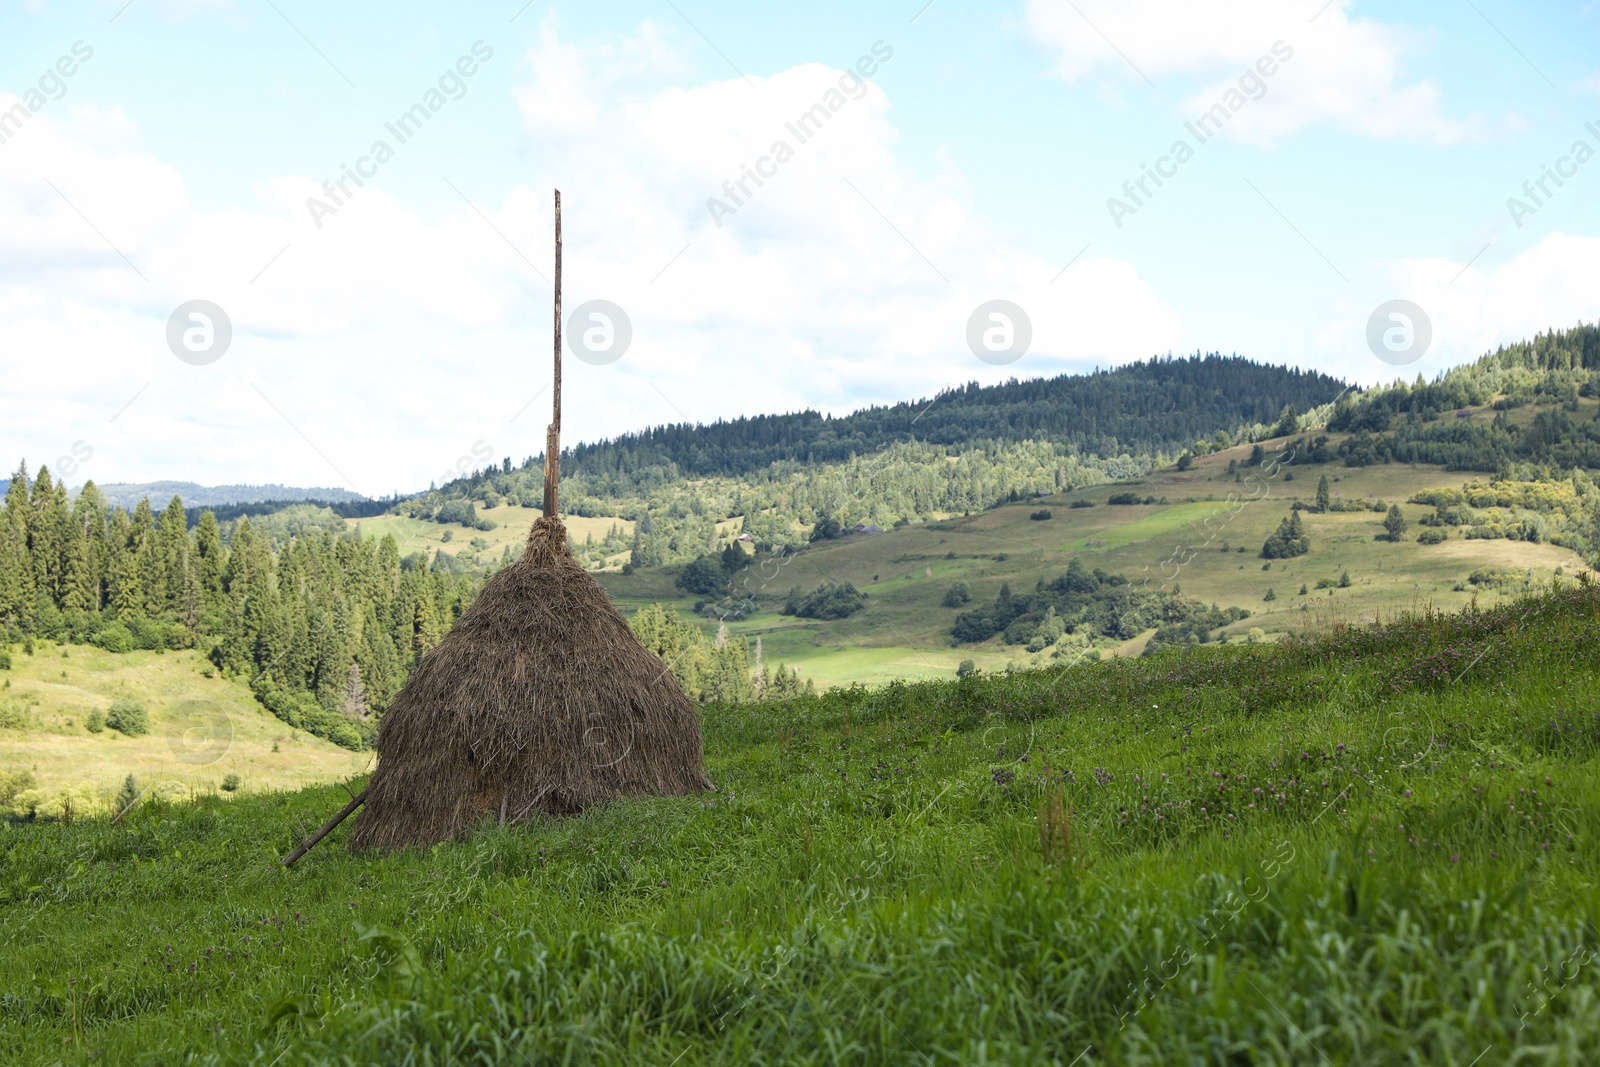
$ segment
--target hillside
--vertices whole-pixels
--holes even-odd
[[[1418,615],[1309,642],[1174,651],[1154,658],[831,694],[783,703],[705,708],[706,764],[719,792],[702,797],[630,799],[556,821],[483,827],[467,841],[385,855],[349,855],[346,824],[287,874],[273,862],[348,798],[337,787],[180,805],[148,799],[113,826],[108,817],[0,826],[0,1059],[10,1062],[488,1063],[699,1064],[791,1061],[793,1050],[817,1050],[818,1062],[1089,1063],[1467,1063],[1493,1049],[1496,1062],[1589,1063],[1600,1054],[1600,972],[1585,961],[1600,919],[1593,883],[1600,870],[1600,719],[1600,592],[1568,583],[1566,590],[1459,616]]]
[[[573,515],[650,517],[644,552],[664,562],[683,562],[662,544],[705,538],[698,519],[709,509],[723,516],[774,513],[776,522],[762,532],[781,539],[789,521],[813,522],[819,509],[873,519],[979,509],[1012,492],[1088,484],[1140,474],[1163,454],[1174,456],[1197,438],[1257,439],[1287,411],[1308,412],[1329,404],[1349,387],[1325,375],[1215,355],[1182,359],[1155,359],[1104,371],[983,387],[973,384],[924,399],[832,417],[813,412],[753,417],[704,425],[671,425],[568,449],[562,453],[563,499]],[[402,504],[398,512],[423,519],[451,518],[468,502],[539,504],[542,457],[529,457],[516,468],[507,456],[500,465],[474,472]],[[865,457],[872,457],[870,476],[859,469]]]
[[[244,684],[206,676],[207,665],[195,652],[109,652],[87,645],[66,646],[40,639],[31,654],[12,646],[12,668],[0,677],[0,803],[0,813],[19,811],[59,817],[69,802],[80,816],[108,809],[127,775],[133,774],[141,790],[186,799],[194,793],[213,793],[228,774],[238,775],[241,790],[257,792],[298,788],[364,772],[371,754],[351,752],[286,725],[265,711]],[[133,737],[103,725],[104,715],[116,701],[132,701],[148,713],[148,732]]]
[[[1359,623],[1430,605],[1446,611],[1499,600],[1557,575],[1586,570],[1585,557],[1569,547],[1501,538],[1469,538],[1458,528],[1439,544],[1423,544],[1416,536],[1436,508],[1408,502],[1418,493],[1481,481],[1481,475],[1418,464],[1392,463],[1350,468],[1334,461],[1286,466],[1274,475],[1244,466],[1253,446],[1240,446],[1199,457],[1185,472],[1169,467],[1136,480],[1006,504],[975,515],[814,543],[798,554],[774,557],[734,576],[729,595],[711,599],[704,624],[714,626],[720,612],[733,635],[762,641],[766,656],[784,660],[821,685],[951,675],[963,659],[988,669],[1049,659],[999,639],[952,647],[951,627],[960,610],[940,603],[952,584],[965,583],[973,605],[994,600],[1004,583],[1020,593],[1064,573],[1074,560],[1145,586],[1252,613],[1249,618],[1214,629],[1210,638],[1241,640],[1255,627],[1273,635],[1345,621]],[[823,582],[850,582],[868,594],[867,608],[841,621],[804,620],[778,614],[790,587],[811,590]],[[689,615],[700,597],[675,587],[676,569],[599,576],[615,600],[629,610],[662,601]],[[1397,504],[1410,530],[1398,544],[1378,540],[1386,514],[1369,510],[1315,512],[1316,489],[1325,474],[1335,501]],[[1298,501],[1312,550],[1296,559],[1263,560],[1261,546]],[[1096,654],[1138,654],[1149,635],[1094,642]],[[1131,492],[1152,503],[1112,505],[1110,498]],[[1264,441],[1271,456],[1293,439]],[[1050,512],[1048,521],[1029,518],[1040,508]],[[1347,436],[1329,435],[1332,450]]]
[[[747,474],[777,462],[826,463],[880,451],[894,443],[912,439],[955,448],[980,441],[1017,442],[1047,438],[1099,456],[1181,449],[1196,437],[1256,424],[1271,425],[1286,406],[1300,412],[1331,402],[1349,386],[1319,372],[1259,364],[1237,356],[1197,355],[1185,358],[1152,359],[1092,373],[980,386],[975,382],[919,399],[830,418],[814,411],[743,418],[704,425],[677,424],[648,429],[593,444],[579,444],[563,452],[562,470],[595,477],[669,466],[685,477]]]

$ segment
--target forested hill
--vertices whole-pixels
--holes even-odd
[[[825,463],[879,451],[892,443],[914,439],[938,445],[960,446],[979,441],[1016,442],[1047,439],[1099,456],[1177,451],[1217,431],[1275,421],[1287,404],[1300,413],[1333,400],[1346,389],[1345,383],[1318,372],[1257,364],[1239,356],[1199,355],[1179,359],[1159,358],[1085,375],[1067,375],[984,387],[973,383],[923,399],[831,417],[815,411],[747,417],[705,425],[671,424],[572,448],[562,460],[563,471],[598,477],[634,474],[646,468],[672,465],[680,476],[740,476],[778,462]]]
[[[1475,470],[1527,478],[1550,477],[1575,467],[1600,469],[1600,418],[1580,415],[1580,398],[1600,397],[1600,326],[1580,325],[1575,328],[1538,334],[1533,340],[1504,346],[1472,363],[1450,369],[1430,382],[1401,383],[1343,397],[1328,418],[1326,429],[1355,435],[1339,446],[1348,466],[1391,461],[1438,464],[1452,470]],[[1489,405],[1498,413],[1492,422],[1445,417],[1453,411]],[[1523,407],[1536,409],[1531,418],[1517,418],[1512,413]]]

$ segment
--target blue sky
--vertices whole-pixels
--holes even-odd
[[[833,411],[930,394],[955,382],[1039,375],[1202,349],[1320,368],[1359,383],[1436,371],[1537,331],[1595,319],[1600,305],[1600,159],[1575,162],[1575,141],[1600,151],[1600,3],[1552,4],[1099,0],[755,7],[697,0],[614,4],[312,4],[303,0],[145,0],[63,4],[34,0],[0,12],[0,117],[21,106],[0,147],[0,452],[36,463],[91,449],[70,479],[340,484],[368,494],[419,488],[483,449],[520,458],[541,449],[549,373],[550,187],[564,189],[567,307],[602,298],[627,310],[635,339],[614,364],[569,363],[564,416],[569,441],[663,422],[812,407]],[[1371,311],[1392,298],[1416,302],[1433,325],[1429,352],[1398,372],[1366,347]],[[1032,345],[1018,361],[994,367],[968,350],[968,317],[989,299],[1012,300],[1032,321]],[[166,338],[173,309],[195,298],[219,304],[233,325],[228,351],[200,367],[175,358]],[[866,58],[822,130],[803,144],[786,129]],[[322,188],[382,139],[393,154],[337,203]],[[385,129],[444,78],[441,105],[404,145]],[[722,190],[765,156],[771,178],[735,201]],[[1521,187],[1564,159],[1569,176],[1532,203]],[[1226,121],[1203,145],[1184,128],[1218,104]],[[1164,184],[1124,193],[1148,165],[1169,171]],[[1514,220],[1508,197],[1537,209]],[[769,162],[779,140],[793,158]],[[1170,160],[1180,138],[1193,158]]]

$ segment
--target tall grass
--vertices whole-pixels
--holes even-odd
[[[848,690],[782,703],[707,710],[707,760],[720,792],[699,799],[625,801],[567,821],[484,829],[461,843],[383,856],[349,856],[336,835],[287,873],[274,860],[346,798],[339,789],[143,805],[122,819],[8,825],[0,834],[0,1058],[7,1062],[384,1063],[1592,1063],[1600,1052],[1596,815],[1600,815],[1600,591],[1572,586],[1477,613],[1428,613],[1264,647],[1208,648],[1036,673]]]

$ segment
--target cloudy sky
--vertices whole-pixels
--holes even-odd
[[[552,187],[563,189],[566,309],[603,299],[625,309],[633,339],[614,363],[567,362],[564,414],[568,442],[655,424],[812,407],[830,411],[930,395],[953,383],[1044,375],[1199,349],[1318,368],[1361,383],[1433,372],[1540,331],[1600,315],[1600,3],[1110,0],[754,5],[701,0],[598,4],[513,0],[456,5],[295,0],[7,0],[0,12],[0,452],[5,468],[89,453],[70,479],[338,484],[370,496],[417,489],[481,458],[541,452],[550,378]],[[1433,333],[1426,355],[1401,369],[1376,358],[1366,340],[1373,309],[1398,298],[1423,308]],[[1032,326],[1027,354],[1001,366],[976,357],[967,340],[973,312],[990,299],[1011,301]],[[220,307],[232,329],[226,350],[188,310],[197,299]]]

